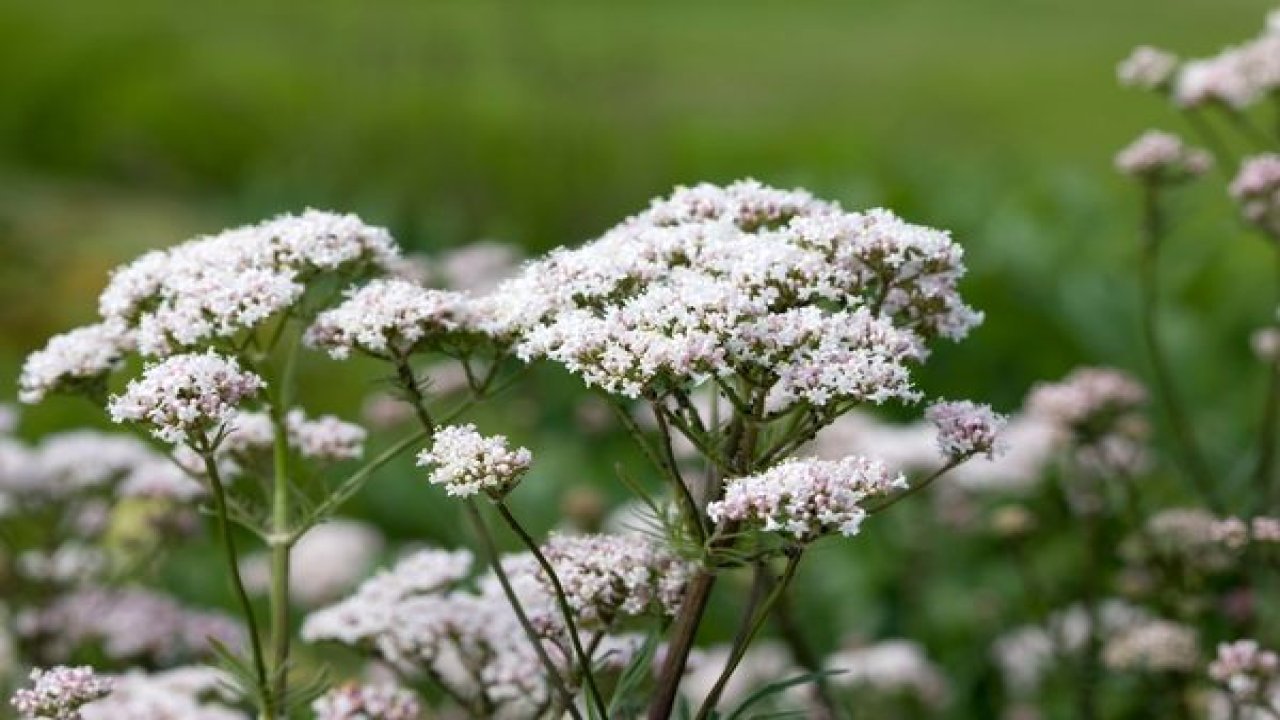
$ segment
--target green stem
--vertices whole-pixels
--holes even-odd
[[[905,490],[888,498],[880,503],[867,509],[868,514],[878,513],[915,494],[927,488],[937,479],[955,467],[967,460],[968,456],[951,460],[922,480],[910,486]]]
[[[596,683],[590,657],[583,647],[573,614],[562,584],[554,568],[545,556],[538,544],[521,525],[502,500],[498,499],[494,501],[498,512],[511,529],[520,539],[533,556],[552,584],[557,604],[564,618],[569,638],[586,682],[590,696],[602,718],[608,718],[608,707]]]
[[[289,456],[288,437],[283,408],[273,404],[270,411],[274,434],[273,451],[273,483],[270,538],[271,570],[270,592],[273,688],[273,697],[282,703],[287,693],[291,633],[290,628],[290,602],[289,591],[290,555],[293,535],[290,528],[289,489]],[[280,706],[279,711],[283,713],[286,709]]]
[[[1141,314],[1142,331],[1154,377],[1157,394],[1164,409],[1178,449],[1183,459],[1184,471],[1199,496],[1216,512],[1223,512],[1213,490],[1212,479],[1194,436],[1190,422],[1177,392],[1169,366],[1161,345],[1158,324],[1159,299],[1159,253],[1164,226],[1159,204],[1159,187],[1152,182],[1143,186],[1143,204],[1141,270],[1142,303]]]
[[[787,563],[782,576],[761,605],[745,631],[736,638],[725,667],[695,716],[695,720],[707,720],[714,711],[726,686],[753,640],[768,618],[773,607],[791,583],[803,554],[803,549],[796,549],[788,554]]]
[[[530,621],[501,563],[496,544],[474,500],[469,498],[465,502],[468,514],[484,548],[489,565],[497,578],[521,626],[533,647],[555,691],[561,696],[564,707],[577,720],[581,720],[581,716],[573,700],[573,695],[567,688],[554,663],[547,653],[540,636]]]
[[[252,604],[240,574],[240,562],[228,518],[226,497],[219,470],[211,450],[205,449],[201,453],[214,503],[219,526],[219,533],[227,563],[232,587],[246,622],[255,672],[258,678],[262,714],[270,718],[274,714],[275,708],[258,625]]]

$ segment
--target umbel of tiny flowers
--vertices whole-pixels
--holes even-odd
[[[133,349],[130,338],[122,323],[114,320],[75,329],[51,338],[43,349],[32,353],[25,361],[19,379],[19,400],[33,405],[53,393],[75,394],[85,392],[95,395],[104,384],[106,376],[119,367],[126,353]]]
[[[1177,56],[1161,49],[1144,45],[1134,49],[1129,56],[1117,66],[1117,78],[1122,85],[1147,90],[1167,90],[1174,78],[1178,63]]]
[[[1116,169],[1123,174],[1154,184],[1169,184],[1183,182],[1204,175],[1213,165],[1212,156],[1205,150],[1188,146],[1176,135],[1150,129],[1117,154],[1115,160]]]
[[[112,420],[118,423],[133,422],[146,426],[156,438],[168,443],[205,442],[234,418],[240,403],[255,397],[266,385],[257,374],[243,370],[234,358],[226,358],[210,350],[202,354],[176,355],[147,367],[140,378],[130,381],[124,393],[111,397],[108,408]]]
[[[1280,659],[1275,652],[1264,648],[1255,640],[1244,639],[1218,645],[1216,658],[1208,665],[1208,677],[1225,688],[1235,703],[1247,706],[1258,705],[1270,707],[1277,682],[1280,678]],[[1272,708],[1273,711],[1280,711],[1280,708]]]
[[[405,279],[376,280],[348,293],[346,300],[337,306],[320,314],[306,332],[305,339],[310,346],[326,350],[334,359],[345,359],[355,350],[383,359],[400,360],[428,341],[438,341],[453,332],[470,329],[474,314],[469,297],[457,292],[427,289]]]
[[[1230,194],[1239,205],[1244,219],[1275,239],[1280,240],[1280,155],[1269,153],[1245,159],[1230,186]]]
[[[432,484],[443,485],[450,496],[469,497],[482,492],[495,499],[500,499],[510,492],[529,469],[533,457],[527,448],[519,447],[512,449],[505,436],[481,436],[473,424],[440,428],[435,434],[432,446],[418,454],[418,466],[433,467],[428,479]]]
[[[881,463],[858,455],[836,461],[789,459],[757,475],[730,480],[726,486],[723,499],[707,505],[707,515],[717,523],[729,522],[768,532],[773,532],[800,543],[809,543],[827,534],[837,533],[849,537],[856,535],[867,512],[862,505],[865,500],[908,488],[905,477],[891,472]]]
[[[31,686],[19,689],[14,694],[10,703],[24,720],[80,720],[82,707],[111,693],[112,685],[110,680],[98,676],[90,666],[77,667],[57,666],[49,669],[34,668],[30,675]]]
[[[350,683],[335,688],[314,701],[312,705],[316,720],[418,720],[421,716],[421,706],[416,697],[409,691],[391,685],[363,685]]]
[[[982,453],[993,460],[1000,449],[1000,433],[1008,421],[1006,417],[996,413],[988,406],[968,401],[943,401],[932,404],[925,412],[925,418],[937,427],[937,444],[944,457],[952,463],[961,462]]]

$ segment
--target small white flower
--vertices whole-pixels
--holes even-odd
[[[135,422],[148,426],[157,438],[170,443],[182,443],[195,439],[205,439],[235,417],[240,403],[257,395],[265,384],[256,374],[241,369],[237,361],[209,351],[203,354],[177,355],[147,367],[141,377],[130,382],[124,393],[111,397],[108,408],[114,422]]]
[[[1115,160],[1116,169],[1123,174],[1152,180],[1179,181],[1202,175],[1212,167],[1212,156],[1205,150],[1187,146],[1178,136],[1168,133],[1152,130],[1146,132],[1117,154]]]
[[[435,433],[432,447],[418,454],[418,465],[434,468],[428,479],[433,484],[443,485],[450,496],[467,497],[483,492],[497,498],[508,493],[528,470],[532,461],[532,455],[528,449],[522,447],[512,450],[505,436],[481,436],[473,424],[443,427]]]
[[[76,667],[58,666],[48,669],[35,668],[30,675],[31,686],[17,690],[12,698],[12,705],[23,718],[29,720],[81,720],[80,709],[87,704],[108,695],[112,689],[112,682],[100,677],[88,666]]]
[[[119,366],[125,354],[132,349],[131,337],[122,322],[107,321],[99,324],[83,327],[52,337],[44,348],[31,354],[24,363],[19,381],[19,399],[25,403],[37,403],[54,392],[76,392],[100,380]]]
[[[861,502],[908,486],[902,474],[891,474],[882,463],[859,456],[852,456],[836,461],[790,459],[760,474],[731,480],[726,486],[724,498],[708,505],[707,514],[716,522],[730,521],[791,537],[800,542],[809,542],[829,533],[839,533],[848,537],[856,535],[866,514]]]
[[[970,401],[949,401],[933,403],[925,412],[925,418],[937,428],[937,444],[944,456],[951,460],[965,459],[983,453],[992,460],[1001,449],[1000,434],[1008,419],[994,412],[989,406],[976,404]]]
[[[1117,78],[1122,85],[1148,90],[1154,90],[1164,87],[1172,80],[1178,64],[1178,58],[1170,52],[1149,46],[1139,46],[1123,61],[1117,66]]]
[[[333,689],[313,702],[312,707],[317,720],[418,720],[421,716],[421,706],[412,692],[389,685],[368,685],[348,684]]]

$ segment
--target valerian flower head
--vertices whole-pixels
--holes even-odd
[[[19,399],[25,403],[38,403],[48,395],[59,392],[74,393],[90,390],[101,383],[107,375],[119,367],[126,353],[132,349],[132,338],[122,323],[113,320],[86,326],[52,337],[43,349],[33,352],[24,363],[19,380]]]
[[[726,486],[723,499],[709,504],[706,511],[714,522],[736,522],[751,528],[778,533],[800,542],[809,542],[827,534],[838,533],[848,537],[856,535],[867,512],[861,505],[865,500],[908,487],[902,474],[892,474],[882,463],[859,456],[852,456],[836,461],[790,459],[759,474],[730,480]]]
[[[994,412],[989,406],[977,404],[970,401],[945,401],[932,404],[926,411],[925,418],[937,428],[937,444],[942,453],[949,461],[960,461],[982,453],[993,460],[1000,448],[1000,433],[1007,421],[1005,417]]]
[[[467,497],[483,492],[493,497],[505,496],[515,486],[532,465],[532,455],[528,449],[521,447],[512,449],[505,436],[481,436],[472,423],[461,426],[450,426],[439,429],[435,434],[432,446],[418,455],[418,465],[433,468],[429,478],[430,483],[444,486],[450,496]]]
[[[421,716],[421,705],[412,692],[391,685],[363,685],[350,683],[335,688],[313,702],[312,709],[317,720],[418,720]]]
[[[939,336],[959,340],[982,318],[960,299],[956,286],[965,271],[960,247],[944,232],[906,223],[885,209],[853,214],[802,191],[784,191],[746,180],[724,187],[705,185],[679,189],[579,249],[560,249],[533,263],[487,298],[483,322],[491,333],[519,335],[516,351],[523,359],[549,358],[609,393],[635,397],[670,386],[684,387],[711,379],[739,374],[769,385],[769,412],[779,412],[804,401],[820,408],[844,400],[878,402],[919,397],[910,384],[909,367],[925,359],[927,341]]]
[[[683,598],[685,587],[693,572],[693,566],[647,536],[635,533],[617,535],[605,534],[573,535],[554,533],[544,545],[543,552],[555,571],[564,589],[566,597],[580,623],[587,625],[607,625],[625,616],[637,616],[650,613],[662,616],[675,615]],[[539,571],[537,576],[547,591],[552,592],[549,580]]]
[[[1254,639],[1242,639],[1234,642],[1218,644],[1216,658],[1207,666],[1210,679],[1223,686],[1236,700],[1248,703],[1262,701],[1269,702],[1273,689],[1280,677],[1280,659],[1275,652],[1264,648]]]
[[[117,270],[98,301],[102,317],[120,322],[136,332],[139,349],[144,355],[163,356],[188,350],[210,341],[253,330],[297,303],[313,280],[323,275],[358,274],[366,268],[387,269],[399,253],[387,231],[366,225],[354,216],[309,210],[300,215],[285,215],[260,223],[193,240],[163,251],[154,251]]]
[[[86,666],[78,667],[59,666],[47,669],[35,668],[30,675],[31,686],[19,689],[13,695],[11,703],[21,717],[27,720],[80,720],[82,707],[109,694],[112,688],[110,681],[97,675],[91,667]]]
[[[378,357],[395,359],[402,358],[427,341],[440,338],[448,333],[469,328],[473,311],[468,297],[457,292],[428,289],[406,280],[389,279],[374,281],[348,294],[347,299],[337,306],[320,314],[306,333],[306,342],[311,346],[327,350],[332,357],[344,360],[354,349]]]
[[[1229,189],[1232,197],[1239,205],[1245,220],[1280,240],[1280,155],[1268,153],[1246,159],[1231,184]]]
[[[1134,49],[1129,56],[1117,66],[1117,78],[1122,85],[1147,90],[1156,90],[1166,88],[1173,78],[1178,64],[1178,58],[1172,53],[1146,45]]]
[[[235,417],[241,403],[258,395],[265,385],[260,376],[242,369],[236,360],[208,351],[202,354],[176,355],[147,367],[140,378],[130,381],[124,393],[111,398],[108,407],[112,420],[118,423],[133,422],[147,426],[155,437],[169,443],[183,443],[193,440],[203,440],[216,433]]]
[[[1199,666],[1199,646],[1195,630],[1185,625],[1170,621],[1157,619],[1135,625],[1112,636],[1107,640],[1103,650],[1103,661],[1114,670],[1131,670],[1153,672],[1188,672]]]
[[[1150,182],[1180,182],[1202,175],[1212,168],[1213,163],[1212,156],[1205,150],[1188,146],[1177,136],[1169,133],[1152,130],[1146,132],[1117,154],[1115,160],[1116,169],[1123,174]]]
[[[1268,26],[1262,34],[1240,45],[1227,48],[1215,56],[1187,61],[1183,64],[1174,81],[1174,99],[1180,106],[1191,108],[1214,104],[1222,105],[1235,110],[1243,109],[1268,96],[1280,86],[1280,35],[1268,19]]]

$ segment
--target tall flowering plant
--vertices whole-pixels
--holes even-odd
[[[669,717],[695,654],[694,641],[719,576],[748,567],[757,579],[736,641],[695,709],[699,718],[711,717],[758,633],[787,591],[809,547],[829,536],[855,537],[862,522],[974,457],[995,455],[1004,418],[971,402],[936,402],[924,413],[937,430],[936,462],[912,479],[870,455],[818,461],[801,452],[819,432],[858,407],[925,400],[912,375],[938,340],[962,340],[982,318],[959,297],[963,253],[945,232],[907,223],[886,210],[851,212],[802,192],[744,182],[681,188],[582,247],[555,250],[502,282],[472,292],[427,288],[407,271],[388,233],[349,217],[308,210],[148,254],[114,273],[100,300],[101,322],[54,338],[29,358],[20,380],[22,400],[34,403],[53,393],[78,393],[106,406],[110,417],[158,440],[179,472],[207,494],[248,639],[245,657],[220,644],[224,662],[262,718],[287,717],[325,690],[325,683],[302,680],[291,659],[290,561],[294,547],[392,457],[415,448],[428,480],[464,506],[484,561],[478,573],[469,552],[425,550],[366,582],[349,598],[307,617],[303,638],[345,644],[377,657],[408,683],[424,680],[472,715],[611,717],[633,714],[644,703],[651,718]],[[649,460],[650,467],[621,469],[618,477],[646,508],[653,530],[535,538],[507,502],[535,461],[530,451],[455,420],[472,403],[510,385],[520,362],[557,364],[600,394]],[[326,482],[326,468],[361,457],[365,431],[335,418],[310,418],[298,407],[297,356],[309,347],[341,361],[359,355],[382,363],[419,429],[375,458]],[[260,539],[270,554],[266,621],[251,599],[234,525]],[[384,703],[406,717],[418,707],[386,688],[337,689],[314,704],[328,718],[341,704]],[[454,363],[471,400],[443,409],[422,369],[429,358]],[[494,516],[520,539],[524,553],[501,555],[490,527]],[[832,703],[821,666],[810,663],[825,704]],[[113,378],[137,363],[141,373],[120,387]]]

